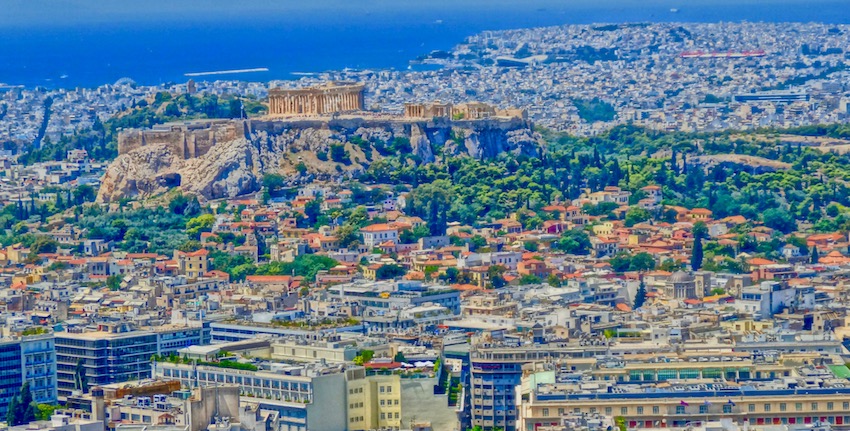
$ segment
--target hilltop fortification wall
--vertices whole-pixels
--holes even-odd
[[[141,148],[159,144],[169,148],[172,154],[184,160],[205,156],[217,142],[228,142],[244,136],[244,128],[239,121],[223,120],[208,120],[180,123],[170,123],[144,130],[135,129],[120,131],[118,138],[118,152],[120,156]]]

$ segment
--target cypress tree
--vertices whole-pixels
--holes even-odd
[[[635,309],[639,308],[645,303],[646,299],[646,289],[642,274],[641,274],[639,287],[636,293],[633,303]]]
[[[20,422],[22,424],[26,424],[36,420],[36,408],[31,391],[29,382],[25,382],[20,391],[20,402],[18,406]]]
[[[19,410],[19,401],[17,396],[12,396],[8,405],[7,410],[6,419],[6,423],[10,426],[16,426],[20,424],[17,420],[18,419],[17,415]]]
[[[691,266],[693,271],[698,271],[701,267],[703,259],[703,248],[701,240],[702,240],[701,236],[696,236],[694,239],[694,243],[691,262]]]
[[[810,264],[817,264],[819,261],[819,253],[816,246],[814,246],[811,252],[810,258],[811,258]]]
[[[671,166],[671,171],[672,171],[674,175],[678,175],[677,152],[674,147],[674,149],[672,150],[670,162]]]

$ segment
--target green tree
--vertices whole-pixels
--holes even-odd
[[[20,402],[17,396],[13,395],[10,400],[7,408],[6,419],[6,423],[10,426],[17,426],[22,424],[18,415],[20,414]]]
[[[522,285],[534,284],[538,284],[542,283],[542,279],[539,277],[531,274],[527,274],[520,277],[519,284]]]
[[[553,248],[557,249],[569,254],[582,255],[587,255],[591,246],[590,239],[587,232],[578,229],[574,229],[569,231],[564,232],[559,240],[553,243]]]
[[[403,276],[406,272],[404,268],[398,265],[392,264],[383,265],[376,270],[376,278],[379,280],[385,280],[397,278]]]
[[[810,262],[811,264],[815,264],[819,263],[819,254],[818,250],[816,246],[813,246],[810,256]]]
[[[624,223],[626,227],[631,227],[637,224],[648,220],[651,218],[651,214],[645,209],[637,207],[632,207],[627,210]]]
[[[187,233],[191,236],[196,237],[202,232],[210,232],[215,222],[215,216],[211,214],[203,214],[196,217],[189,219],[186,223],[186,229]]]
[[[119,274],[114,274],[107,277],[106,282],[106,286],[112,291],[119,291],[121,286],[121,278]]]
[[[645,303],[646,299],[646,295],[647,293],[645,283],[642,276],[640,278],[640,283],[633,302],[634,309],[638,309]]]
[[[651,270],[655,268],[656,264],[654,257],[648,253],[644,252],[640,252],[631,257],[629,264],[629,271],[637,271],[639,272]]]
[[[55,411],[61,408],[61,406],[41,403],[37,405],[36,420],[50,420]]]
[[[272,193],[282,188],[285,184],[285,180],[283,176],[279,174],[275,173],[267,173],[263,175],[262,182],[263,186],[268,189]]]
[[[701,237],[695,237],[693,247],[691,259],[691,267],[693,271],[699,271],[702,266],[703,258],[703,246]]]
[[[19,396],[20,398],[19,409],[21,409],[21,423],[28,423],[36,420],[36,414],[37,408],[34,402],[29,382],[27,380],[21,388]]]
[[[609,264],[611,265],[613,271],[619,273],[625,272],[629,270],[631,263],[631,257],[628,253],[624,252],[618,253],[609,260]]]
[[[342,144],[330,144],[330,154],[331,160],[338,163],[349,164],[350,162],[350,157],[348,153]]]
[[[370,350],[364,350],[359,351],[357,356],[352,361],[357,365],[362,365],[371,361],[374,356],[374,351]]]
[[[765,210],[762,214],[762,218],[765,225],[766,226],[786,234],[794,231],[797,227],[796,221],[792,215],[787,210],[780,208],[772,208]]]
[[[315,199],[310,201],[305,204],[304,212],[306,219],[306,221],[309,226],[313,226],[317,222],[318,218],[321,214],[321,203],[319,199]]]
[[[197,240],[192,239],[185,241],[178,246],[177,250],[184,252],[191,252],[196,251],[202,248],[201,243]]]
[[[471,248],[473,251],[478,250],[488,245],[486,238],[480,235],[475,235],[470,238],[470,244]]]
[[[450,267],[446,269],[445,273],[439,277],[450,284],[458,283],[458,278],[459,270],[454,267]]]
[[[35,240],[30,247],[30,253],[28,257],[29,261],[34,261],[39,260],[38,255],[44,253],[55,253],[58,249],[58,242],[51,238],[43,235],[40,235],[35,238]]]
[[[507,281],[504,278],[504,273],[506,272],[506,268],[500,265],[492,265],[488,268],[487,272],[490,286],[495,289],[499,289],[507,285]]]
[[[33,400],[29,383],[27,380],[20,389],[18,394],[11,399],[8,407],[6,420],[8,425],[15,426],[26,424],[36,420],[36,414],[37,408]]]

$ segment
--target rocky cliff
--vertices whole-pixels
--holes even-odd
[[[145,198],[162,193],[175,186],[206,199],[233,197],[253,192],[259,188],[262,175],[268,172],[281,173],[294,183],[306,179],[333,179],[356,176],[374,161],[394,152],[410,152],[421,163],[439,162],[443,157],[451,155],[467,155],[480,159],[493,158],[505,153],[538,156],[542,150],[542,141],[529,122],[517,118],[453,121],[445,119],[426,120],[358,118],[343,118],[328,120],[295,120],[197,121],[189,124],[168,126],[173,133],[162,133],[162,129],[147,131],[130,131],[122,133],[119,139],[120,154],[108,168],[102,180],[98,196],[99,202],[109,202],[124,198]],[[195,146],[196,141],[210,144]]]

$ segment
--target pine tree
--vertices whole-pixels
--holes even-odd
[[[819,253],[816,246],[814,246],[811,252],[810,259],[811,257],[811,264],[817,264],[819,261]]]

